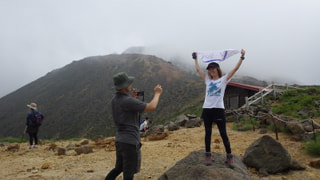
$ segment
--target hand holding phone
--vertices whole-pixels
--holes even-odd
[[[193,52],[192,54],[192,58],[195,59],[197,59],[197,55],[196,52]]]

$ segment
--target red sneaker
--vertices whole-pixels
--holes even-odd
[[[229,167],[233,168],[234,166],[234,162],[233,155],[231,154],[227,154],[227,163],[229,166]]]
[[[211,165],[212,163],[212,157],[210,152],[206,152],[205,163],[207,166]]]

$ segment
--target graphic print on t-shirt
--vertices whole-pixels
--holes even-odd
[[[208,86],[209,86],[207,94],[207,96],[220,96],[221,94],[221,88],[218,87],[218,84],[222,82],[220,81],[215,83],[211,82]]]

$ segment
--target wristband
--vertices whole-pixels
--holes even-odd
[[[243,56],[239,57],[243,60],[246,58]]]

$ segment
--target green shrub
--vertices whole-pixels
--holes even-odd
[[[238,130],[238,123],[233,123],[232,126],[232,130]]]
[[[320,156],[320,136],[319,133],[316,137],[316,141],[312,140],[308,141],[305,146],[305,150],[306,150],[308,154]]]
[[[289,129],[285,127],[282,127],[278,130],[281,132],[288,133],[286,134],[291,134],[291,133]]]
[[[243,129],[246,131],[251,130],[253,129],[253,125],[251,124],[246,124]]]
[[[276,129],[274,125],[268,125],[267,128],[268,129],[273,132],[275,132],[275,128]]]
[[[278,105],[274,105],[272,108],[272,112],[276,114],[282,114],[281,109]]]

